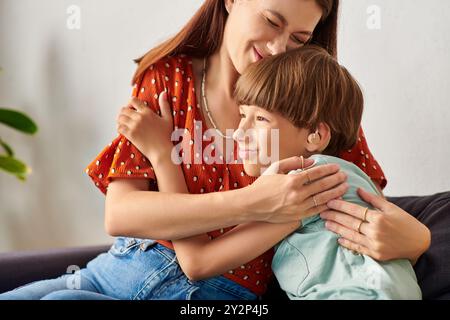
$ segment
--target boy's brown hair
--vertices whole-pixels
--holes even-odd
[[[331,141],[322,154],[338,156],[341,151],[352,148],[356,142],[362,116],[364,100],[360,87],[350,73],[322,48],[310,45],[281,54],[266,58],[248,67],[238,80],[235,90],[235,97],[240,105],[254,105],[265,109],[270,112],[276,112],[288,119],[297,127],[309,129],[314,132],[321,121],[327,123],[331,130]]]

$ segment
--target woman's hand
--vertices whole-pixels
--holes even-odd
[[[340,171],[340,167],[336,164],[324,165],[311,168],[298,174],[290,175],[285,175],[290,171],[302,168],[302,158],[298,157],[288,158],[270,166],[263,175],[247,188],[248,194],[244,195],[250,200],[246,210],[254,220],[275,223],[285,223],[297,221],[320,213],[328,209],[327,204],[330,200],[339,198],[347,192],[348,188],[346,181],[347,177],[345,173]],[[303,162],[305,167],[309,167],[314,163],[313,160],[307,159]]]
[[[373,206],[377,210],[368,210],[366,216],[366,221],[362,222],[364,218],[365,208],[358,205],[343,201],[338,200],[329,202],[328,205],[331,210],[326,211],[321,214],[321,217],[326,220],[326,228],[340,235],[339,243],[344,247],[362,254],[367,255],[379,261],[386,261],[403,258],[409,259],[414,264],[421,255],[429,248],[431,240],[431,235],[428,228],[402,209],[380,197],[365,191],[362,189],[358,189],[359,196],[365,201]]]
[[[161,111],[161,116],[155,113],[152,109],[136,98],[131,99],[129,105],[122,108],[117,120],[118,126],[118,132],[124,136],[144,154],[153,164],[164,157],[170,157],[173,144],[171,141],[171,135],[173,131],[173,119],[170,106],[167,100],[167,92],[162,92],[159,96],[159,103]]]

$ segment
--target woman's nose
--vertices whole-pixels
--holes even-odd
[[[290,37],[283,34],[275,38],[271,41],[267,43],[267,47],[272,55],[275,55],[280,54],[286,52],[289,38]]]

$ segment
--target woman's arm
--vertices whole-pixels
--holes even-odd
[[[127,236],[140,238],[174,240],[240,224],[253,220],[267,218],[267,216],[257,213],[252,216],[251,211],[244,208],[251,206],[255,198],[250,201],[252,191],[245,188],[237,190],[197,195],[187,194],[172,194],[161,192],[150,192],[148,179],[114,179],[109,186],[105,203],[105,228],[110,236]],[[258,205],[270,207],[270,202],[259,201]],[[294,213],[282,216],[286,219],[294,219]]]
[[[310,176],[314,173],[314,180],[318,180],[306,186],[303,185],[308,182],[308,177],[302,174],[289,176],[281,175],[261,176],[250,186],[235,190],[222,192],[214,192],[206,194],[172,194],[148,191],[149,183],[147,179],[115,179],[109,184],[105,204],[105,227],[108,233],[113,236],[125,236],[143,238],[173,240],[189,237],[210,231],[255,221],[275,223],[285,223],[298,221],[314,214],[323,212],[328,209],[327,202],[343,195],[347,188],[344,184],[344,179],[337,166],[331,165],[324,165],[310,170]],[[316,207],[312,198],[313,194],[319,207]],[[301,164],[296,164],[297,168],[301,168]]]
[[[315,168],[311,170],[310,175],[315,174],[316,179],[324,178],[307,186],[302,186],[309,180],[306,175],[287,176],[283,175],[263,176],[250,186],[236,190],[203,194],[170,194],[162,192],[153,192],[147,191],[149,187],[148,179],[116,179],[111,182],[108,189],[105,205],[105,226],[108,233],[113,236],[129,236],[142,238],[174,240],[196,235],[210,231],[255,221],[278,223],[295,222],[314,214],[327,210],[326,202],[344,195],[346,189],[343,183],[336,185],[336,181],[343,182],[342,175],[338,172],[338,167],[330,165]],[[312,197],[314,194],[319,207],[315,207]],[[326,187],[334,183],[334,187]]]

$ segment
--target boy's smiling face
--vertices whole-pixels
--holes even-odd
[[[308,129],[298,128],[287,119],[281,115],[274,112],[270,112],[262,108],[255,106],[241,105],[240,108],[241,121],[238,129],[234,134],[234,139],[238,142],[239,156],[243,161],[245,172],[251,176],[260,176],[263,172],[271,163],[288,158],[302,155],[308,158],[311,154],[307,145],[307,138],[310,133]]]

